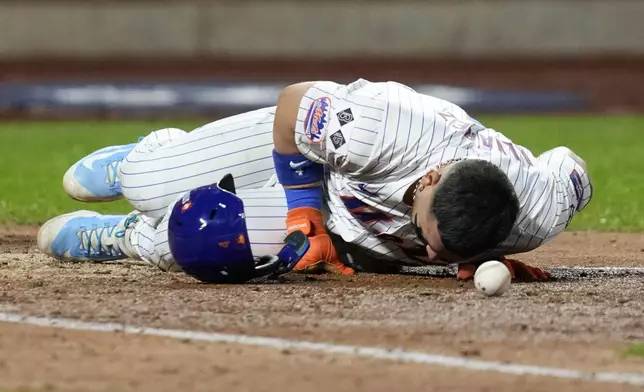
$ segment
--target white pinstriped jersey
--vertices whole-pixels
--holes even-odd
[[[577,211],[583,209],[590,199],[592,190],[587,173],[566,148],[560,149],[536,159],[529,150],[516,144],[498,132],[482,126],[459,107],[443,100],[417,93],[408,87],[394,82],[378,83],[359,80],[345,87],[331,82],[320,82],[308,91],[300,106],[296,131],[296,141],[301,152],[314,161],[327,163],[330,167],[327,178],[328,207],[330,214],[329,228],[345,240],[378,254],[414,263],[419,244],[410,223],[410,207],[403,203],[403,195],[410,185],[434,166],[454,158],[483,159],[496,165],[506,173],[519,199],[520,211],[511,235],[499,248],[483,256],[488,257],[524,252],[533,249],[552,238],[564,229]]]
[[[359,80],[347,86],[323,81],[308,91],[301,104],[296,132],[297,147],[311,159],[328,164],[326,200],[330,214],[329,229],[346,240],[378,255],[411,263],[417,262],[417,254],[426,254],[416,241],[408,215],[410,208],[401,202],[407,187],[434,166],[454,158],[475,158],[487,160],[497,165],[508,175],[520,200],[521,210],[512,234],[495,253],[510,254],[533,249],[562,231],[571,218],[588,203],[592,192],[587,174],[570,150],[558,147],[536,158],[526,149],[516,145],[499,133],[478,125],[459,107],[443,100],[416,93],[408,87],[395,83],[375,83]],[[283,190],[276,186],[272,156],[272,130],[275,111],[274,107],[241,114],[207,124],[189,133],[169,128],[153,132],[142,140],[120,165],[119,174],[123,195],[142,215],[130,240],[142,258],[165,268],[174,262],[167,242],[167,221],[171,205],[189,190],[216,182],[228,172],[235,177],[240,196],[245,204],[250,243],[255,257],[279,251],[286,232],[284,224],[287,208]]]

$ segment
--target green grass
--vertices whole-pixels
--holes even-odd
[[[126,201],[88,204],[74,201],[67,196],[62,187],[62,176],[68,168],[80,158],[89,153],[105,146],[136,142],[139,136],[144,136],[156,129],[173,126],[189,130],[200,124],[194,123],[184,123],[165,122],[161,123],[141,122],[17,122],[0,124],[0,153],[2,157],[0,161],[0,224],[39,224],[56,215],[81,209],[88,209],[106,213],[126,213],[133,210]]]
[[[625,350],[626,355],[632,356],[643,357],[644,359],[644,343],[638,343],[627,346],[629,347]]]
[[[69,166],[86,154],[104,146],[129,143],[155,129],[171,126],[189,130],[202,124],[198,122],[20,122],[0,124],[0,152],[2,156],[0,167],[0,224],[39,224],[53,216],[74,210],[86,208],[105,213],[125,213],[131,209],[126,202],[88,204],[72,201],[64,192],[61,184],[62,176]],[[483,122],[508,136],[515,142],[530,148],[536,154],[560,145],[566,145],[587,161],[596,192],[589,207],[573,219],[570,230],[588,229],[608,231],[644,231],[644,183],[641,172],[644,166],[638,155],[644,151],[644,116],[481,116]]]
[[[573,219],[570,229],[574,230],[589,229],[607,231],[644,231],[644,183],[642,174],[644,167],[641,156],[644,151],[643,131],[644,127],[644,116],[549,116],[547,117],[495,117],[483,120],[485,124],[503,133],[515,142],[531,149],[535,155],[558,145],[568,146],[587,162],[589,171],[594,187],[594,195],[590,205]]]

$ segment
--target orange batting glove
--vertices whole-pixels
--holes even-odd
[[[345,275],[351,275],[355,274],[355,270],[347,266],[339,260],[334,246],[325,228],[321,211],[311,207],[299,207],[288,211],[286,221],[288,234],[297,230],[301,231],[309,237],[310,246],[308,250],[292,270],[295,271],[309,273],[322,273],[327,272]]]
[[[512,278],[512,280],[524,282],[543,281],[547,281],[551,277],[550,273],[537,267],[533,267],[514,259],[509,259],[504,257],[501,260],[509,270]],[[473,279],[476,270],[481,263],[467,263],[458,265],[457,279],[462,280],[466,280]]]

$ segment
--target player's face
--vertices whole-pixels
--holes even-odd
[[[412,211],[411,220],[418,238],[425,246],[430,262],[437,261],[444,249],[439,233],[438,228],[437,221],[430,212],[432,202],[437,186],[440,181],[442,174],[439,168],[436,170],[432,170],[423,177],[420,181],[416,191]]]
[[[412,209],[411,220],[416,232],[417,237],[425,246],[428,256],[430,262],[443,261],[449,261],[454,262],[461,261],[461,258],[446,250],[443,245],[438,228],[438,223],[431,212],[432,201],[438,186],[442,177],[450,167],[446,166],[429,171],[420,181],[419,187],[416,193]]]
[[[441,259],[441,255],[444,249],[438,231],[436,219],[430,218],[429,222],[422,226],[418,223],[418,214],[415,214],[412,219],[412,224],[414,227],[417,237],[424,244],[430,262],[436,262]]]

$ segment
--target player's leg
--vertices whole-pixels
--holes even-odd
[[[110,146],[96,151],[82,158],[69,168],[63,177],[63,186],[67,194],[74,199],[87,202],[106,201],[112,201],[122,198],[118,168],[125,157],[136,147],[138,143],[132,143],[124,145]],[[150,136],[153,136],[154,144],[158,147],[184,136],[186,132],[176,128],[166,128],[152,132]]]
[[[192,189],[217,182],[220,178],[229,173],[234,176],[238,189],[255,188],[264,185],[274,173],[272,158],[273,141],[272,130],[274,115],[274,108],[267,108],[235,116],[206,125],[171,142],[157,147],[151,137],[142,140],[120,165],[119,172],[122,193],[135,209],[151,217],[162,217],[167,207],[180,195]]]
[[[280,186],[255,189],[238,190],[237,193],[244,203],[249,240],[253,255],[259,257],[269,254],[276,254],[283,247],[283,240],[286,235],[285,221],[287,209],[283,190]],[[174,260],[170,251],[168,240],[168,221],[172,208],[168,208],[163,218],[154,218],[144,217],[137,222],[130,237],[132,247],[137,253],[139,257],[164,270],[177,270]]]
[[[83,210],[59,216],[51,219],[41,226],[37,239],[39,249],[49,255],[60,259],[76,261],[108,261],[139,257],[131,246],[129,241],[124,241],[131,235],[134,224],[138,218],[138,214],[120,215],[103,215],[92,211]]]
[[[121,184],[123,176],[130,175],[131,193],[158,196],[158,192],[174,188],[170,183],[175,182],[178,187],[193,182],[195,187],[216,181],[223,175],[216,169],[220,167],[237,175],[240,188],[262,185],[270,175],[267,164],[270,159],[258,159],[263,154],[271,154],[259,150],[270,148],[272,123],[274,108],[265,108],[216,121],[205,125],[189,133],[175,128],[168,128],[155,131],[135,144],[108,147],[97,151],[81,159],[68,170],[63,181],[67,193],[73,198],[83,201],[106,201],[115,200],[123,197]],[[173,198],[166,196],[151,202],[155,204],[168,204]],[[156,181],[164,170],[163,179],[168,178],[168,183],[148,186]],[[126,163],[130,170],[122,173],[123,158],[132,155]],[[231,167],[235,163],[239,163],[238,167]]]
[[[118,260],[126,258],[144,260],[164,270],[173,270],[174,262],[168,244],[168,221],[172,208],[168,207],[166,215],[158,219],[135,212],[125,215],[103,215],[90,211],[78,211],[53,218],[41,227],[38,237],[38,246],[45,253],[60,259],[82,261],[103,261]],[[258,257],[270,254],[275,254],[281,249],[286,232],[284,223],[287,210],[283,189],[279,186],[265,188],[238,190],[237,192],[244,202],[249,240],[253,254]]]

